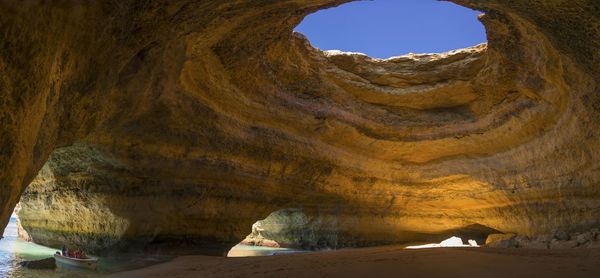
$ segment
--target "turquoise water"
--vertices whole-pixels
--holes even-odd
[[[5,230],[3,237],[0,241],[0,277],[14,277],[18,278],[41,277],[60,277],[55,271],[49,270],[30,270],[24,269],[17,264],[24,260],[37,260],[52,257],[56,250],[39,245],[24,241],[18,238],[17,234],[16,217],[11,217],[8,225]]]
[[[100,257],[97,271],[68,267],[64,267],[60,265],[54,270],[34,270],[23,268],[18,263],[25,260],[37,260],[52,257],[57,250],[29,242],[19,239],[17,233],[16,219],[13,215],[3,234],[4,238],[0,240],[0,277],[29,278],[46,278],[71,277],[84,278],[101,277],[107,274],[139,268],[166,261],[173,257],[163,256],[155,254],[124,254],[117,257]]]

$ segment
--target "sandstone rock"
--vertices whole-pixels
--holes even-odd
[[[551,249],[561,249],[574,248],[578,246],[578,242],[575,240],[561,240],[553,239],[550,243],[550,245],[549,245]]]
[[[308,219],[324,220],[323,228],[335,221],[335,229],[316,229],[314,236],[308,233],[308,246],[328,245],[335,240],[338,247],[422,240],[473,224],[534,237],[577,226],[584,230],[598,224],[600,139],[600,55],[597,1],[456,0],[452,2],[485,12],[481,19],[487,30],[488,44],[440,54],[415,54],[379,60],[357,54],[319,51],[292,30],[309,13],[348,2],[344,0],[219,1],[211,0],[101,1],[2,1],[0,9],[0,227],[4,227],[21,196],[20,222],[34,242],[57,246],[64,242],[86,249],[109,249],[138,240],[146,246],[170,241],[197,244],[223,251],[242,240],[255,222],[280,209],[301,207]],[[513,238],[503,245],[514,246]]]
[[[319,217],[315,218],[306,215],[302,209],[284,209],[271,213],[268,217],[253,224],[252,229],[252,233],[246,237],[242,243],[246,242],[250,244],[262,246],[268,246],[287,247],[305,249],[336,249],[338,240],[337,235],[338,232],[336,219],[327,220]]]
[[[542,249],[546,249],[550,248],[550,243],[554,237],[554,236],[550,234],[545,234],[547,235],[542,235],[531,238],[529,238],[525,241],[519,242],[519,247],[523,248]]]
[[[27,232],[23,227],[21,224],[21,222],[20,218],[17,217],[16,222],[17,230],[17,234],[19,238],[25,241],[31,242],[32,240],[28,233]],[[21,208],[19,203],[17,205],[14,210],[15,214],[18,214],[19,213]]]
[[[593,240],[594,238],[593,232],[589,231],[587,232],[586,232],[572,236],[572,238],[579,244],[577,245],[582,245]]]
[[[529,237],[521,235],[516,235],[514,238],[517,244],[517,247],[523,247],[525,245],[529,244],[531,241]]]
[[[487,238],[485,244],[486,247],[507,248],[513,248],[518,246],[518,242],[515,239],[516,235],[514,234],[490,234]]]
[[[589,242],[583,245],[582,247],[589,248],[600,248],[600,241],[592,241],[590,242]]]
[[[262,246],[267,247],[276,248],[289,247],[287,246],[283,246],[277,242],[273,240],[267,239],[261,236],[255,236],[257,237],[251,236],[247,236],[243,241],[239,243],[243,245],[254,246]]]
[[[572,240],[556,240],[554,234],[548,234],[531,237],[521,235],[507,234],[491,234],[486,241],[486,246],[508,248],[528,248],[532,249],[565,248],[571,248],[576,247],[581,244],[576,239]],[[583,233],[581,238],[586,238]]]
[[[600,229],[596,228],[594,228],[590,230],[590,232],[592,236],[592,240],[600,240]]]
[[[548,243],[555,237],[551,234],[542,234],[544,235],[539,235],[535,237],[535,241],[544,242]]]
[[[548,249],[550,245],[549,242],[543,241],[531,241],[524,245],[518,245],[523,248],[538,249]]]
[[[555,231],[554,234],[554,238],[560,241],[567,241],[571,239],[571,236],[567,232],[560,230],[562,231]]]
[[[520,241],[518,236],[516,239],[517,243],[517,244],[519,248],[541,249],[548,249],[549,247],[550,242],[553,238],[551,236],[547,237],[541,236],[543,237],[528,238],[524,237],[526,238],[521,237]]]
[[[23,261],[19,263],[21,266],[26,268],[33,269],[55,269],[56,267],[55,259],[53,258],[48,258],[46,259],[30,261]]]
[[[489,234],[485,242],[486,245],[499,240],[512,239],[516,237],[516,235],[511,233],[507,233],[509,234]]]

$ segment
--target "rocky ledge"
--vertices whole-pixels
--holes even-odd
[[[531,237],[512,234],[490,234],[486,240],[486,247],[509,248],[524,248],[547,249],[581,248],[600,248],[600,229],[595,228],[588,231],[579,233],[574,233],[570,234],[565,232],[558,232],[549,234],[539,235]]]

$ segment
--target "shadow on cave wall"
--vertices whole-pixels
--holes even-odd
[[[302,208],[290,208],[278,210],[272,213],[266,218],[255,222],[252,226],[252,232],[239,244],[251,246],[259,246],[275,248],[288,248],[306,250],[325,250],[349,247],[378,245],[372,242],[367,244],[357,238],[353,241],[349,240],[348,230],[338,225],[338,218],[334,215],[307,215]],[[455,236],[462,238],[475,240],[478,244],[484,244],[488,235],[502,232],[479,224],[472,224],[460,228],[450,229],[434,234],[414,232],[403,232],[414,241],[439,242],[450,237]],[[402,243],[397,241],[382,241],[377,244],[387,244]]]
[[[248,172],[241,176],[242,170],[228,167],[219,161],[193,161],[168,169],[148,169],[149,165],[161,165],[160,157],[140,156],[120,158],[99,146],[81,143],[55,150],[46,164],[22,196],[19,214],[23,225],[36,243],[56,247],[65,243],[99,253],[128,250],[176,252],[180,254],[201,254],[222,255],[244,238],[252,228],[251,234],[241,243],[251,245],[269,245],[271,241],[282,247],[310,250],[334,249],[346,247],[360,247],[416,241],[428,241],[437,242],[449,236],[459,236],[483,242],[488,234],[499,231],[477,224],[433,234],[428,234],[410,231],[392,231],[379,237],[365,236],[351,215],[358,208],[343,204],[332,192],[324,193],[317,184],[323,183],[329,172],[312,172],[302,167],[310,162],[298,163],[297,170],[290,171],[278,181],[297,186],[290,192],[282,192],[270,187],[267,177]],[[296,204],[298,208],[278,209],[284,205]],[[253,223],[269,212],[273,212],[263,220]],[[300,186],[299,181],[311,181]]]
[[[269,191],[269,184],[260,187],[267,178],[237,169],[223,161],[182,161],[177,165],[167,165],[160,157],[140,156],[119,158],[100,146],[81,143],[55,150],[41,171],[23,194],[19,214],[23,225],[36,243],[56,247],[67,244],[99,253],[129,249],[153,251],[157,250],[176,249],[178,253],[200,253],[221,255],[243,238],[254,221],[285,203],[290,203],[297,192]],[[309,179],[316,183],[315,176],[325,176],[318,173],[297,169],[282,179],[289,182]],[[311,163],[299,162],[297,168]],[[156,164],[165,168],[152,169]],[[298,185],[295,190],[306,190]]]

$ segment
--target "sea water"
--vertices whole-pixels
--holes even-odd
[[[52,257],[57,250],[39,245],[19,239],[17,235],[16,217],[13,215],[10,219],[9,223],[5,229],[3,237],[0,241],[0,277],[13,277],[17,278],[42,277],[59,277],[51,270],[30,270],[22,268],[18,263],[25,260],[37,260]]]
[[[52,257],[58,250],[22,240],[17,236],[16,216],[13,215],[10,219],[9,223],[5,229],[3,237],[0,241],[0,278],[10,277],[19,278],[47,278],[70,277],[85,278],[102,277],[107,274],[139,268],[167,261],[173,257],[154,254],[144,254],[140,253],[132,254],[122,254],[117,257],[113,256],[109,257],[99,257],[98,270],[90,270],[58,265],[55,270],[36,270],[24,268],[18,262],[33,260],[38,260]]]
[[[15,214],[10,219],[9,223],[5,229],[3,237],[0,241],[0,277],[29,278],[46,278],[71,277],[86,278],[101,277],[106,274],[146,267],[155,264],[170,260],[173,256],[169,256],[154,254],[123,254],[118,257],[100,257],[97,271],[58,266],[55,270],[35,270],[24,268],[18,262],[33,260],[38,260],[52,257],[58,250],[22,240],[18,238],[16,220]],[[227,256],[232,257],[266,256],[305,252],[300,250],[285,248],[276,248],[257,246],[249,246],[239,244],[232,249]]]

